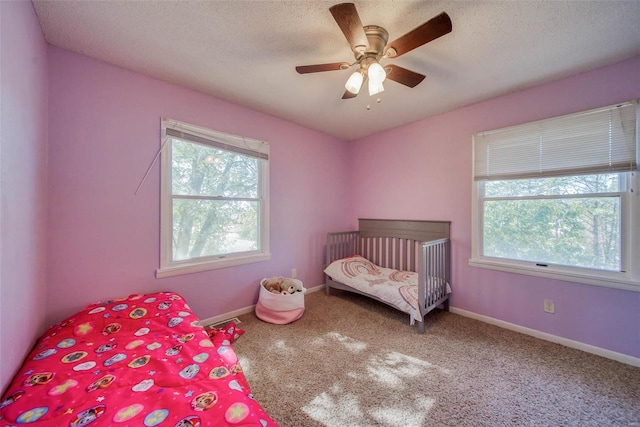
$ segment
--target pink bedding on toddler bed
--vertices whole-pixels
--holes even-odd
[[[356,255],[334,261],[323,271],[334,280],[358,290],[363,293],[374,296],[401,311],[410,315],[410,324],[413,325],[415,321],[422,321],[420,314],[418,299],[418,273],[381,267],[375,264],[359,255]],[[450,285],[446,282],[446,294],[451,293]],[[434,278],[430,277],[426,279],[433,282]]]
[[[208,426],[277,426],[252,395],[229,339],[220,339],[212,333],[211,339],[183,298],[176,293],[164,292],[148,295],[134,295],[126,298],[93,304],[49,329],[28,356],[0,402],[0,426],[23,424],[58,427],[133,426],[201,427]]]

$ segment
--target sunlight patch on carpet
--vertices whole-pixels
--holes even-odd
[[[360,341],[354,339],[343,335],[337,332],[330,332],[326,335],[330,338],[336,341],[342,345],[348,350],[354,353],[359,353],[367,349],[368,345],[367,343]]]
[[[309,344],[316,347],[321,347],[326,345],[326,340],[322,337],[314,337],[310,340]]]
[[[288,345],[285,341],[285,340],[280,339],[280,340],[275,341],[272,346],[279,355],[292,356],[294,355],[294,350],[292,346]]]
[[[423,373],[425,369],[431,366],[431,364],[396,352],[392,352],[382,356],[376,356],[372,357],[367,365],[367,370],[371,378],[382,383],[386,386],[393,387],[399,387],[403,385],[404,379],[417,376]]]
[[[436,400],[426,397],[421,400],[403,404],[383,407],[373,408],[368,411],[371,416],[378,422],[377,424],[385,426],[397,426],[401,425],[405,427],[410,427],[414,426],[419,427],[425,425],[428,418],[428,414]]]
[[[338,384],[334,384],[328,391],[321,393],[302,408],[305,413],[315,420],[327,427],[343,426],[356,427],[367,427],[374,425],[393,427],[401,426],[406,427],[422,427],[428,419],[429,412],[433,407],[435,403],[434,399],[423,396],[417,399],[407,396],[404,400],[391,402],[378,401],[374,406],[369,402],[362,401],[358,395],[348,392]]]
[[[355,421],[363,418],[363,413],[357,396],[352,394],[345,394],[340,391],[334,390],[334,396],[327,392],[323,392],[302,408],[305,413],[315,420],[322,423],[327,426],[351,426],[356,425]]]
[[[252,365],[250,360],[246,357],[242,356],[238,356],[238,360],[241,367],[245,375],[252,372],[251,371]]]
[[[415,377],[425,374],[426,370],[436,368],[441,372],[448,373],[448,370],[444,370],[426,361],[397,352],[390,352],[383,355],[378,355],[372,356],[366,366],[367,373],[371,379],[380,383],[386,387],[401,388],[406,385],[406,380]]]

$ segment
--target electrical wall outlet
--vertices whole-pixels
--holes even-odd
[[[297,278],[297,270],[296,268],[292,268],[291,271],[291,278]]]
[[[553,314],[555,313],[555,305],[554,301],[546,300],[544,300],[544,312],[550,313]]]

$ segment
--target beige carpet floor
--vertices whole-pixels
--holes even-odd
[[[251,313],[240,317],[240,326],[247,332],[233,345],[255,397],[282,427],[328,426],[335,427],[396,426],[640,426],[640,368],[631,366],[438,310],[427,317],[427,333],[419,336],[408,324],[408,316],[359,295],[335,291],[328,297],[322,291],[306,295],[306,313],[299,321],[288,325],[274,325],[262,322]]]

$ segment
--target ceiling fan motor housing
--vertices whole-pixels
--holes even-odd
[[[358,52],[355,53],[356,60],[360,60],[364,56],[376,58],[378,61],[382,56],[388,40],[388,32],[382,27],[375,25],[363,26],[369,44],[368,48],[364,53]]]

